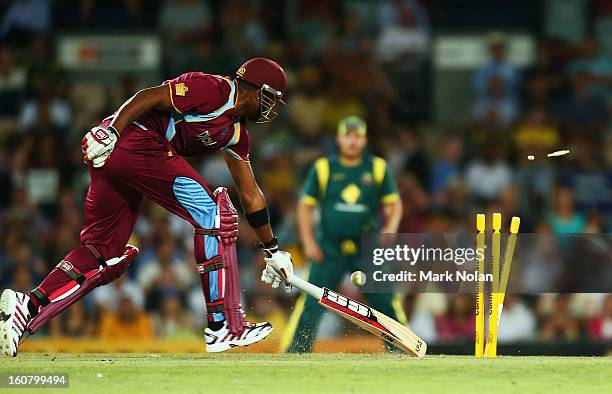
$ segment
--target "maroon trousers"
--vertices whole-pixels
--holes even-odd
[[[219,248],[217,238],[203,235],[201,229],[215,228],[216,202],[206,183],[185,159],[173,153],[170,145],[161,135],[143,129],[131,123],[124,131],[114,150],[103,167],[97,169],[89,166],[91,181],[84,206],[84,222],[80,237],[82,246],[68,253],[64,259],[79,272],[88,272],[99,267],[101,259],[107,260],[122,255],[137,219],[143,195],[192,224],[196,230],[194,250],[195,257],[209,311],[209,319],[223,320],[219,305],[223,297],[223,268],[210,263],[219,257]],[[58,266],[29,295],[35,305],[42,307],[48,302],[63,298],[73,289],[73,278]],[[41,294],[46,298],[41,303]]]

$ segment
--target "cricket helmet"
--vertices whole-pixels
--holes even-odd
[[[260,112],[258,117],[255,121],[258,123],[265,123],[274,119],[277,115],[276,106],[280,104],[284,105],[283,96],[286,89],[286,75],[282,67],[274,61],[265,58],[257,57],[249,60],[239,67],[236,73],[235,78],[245,82],[259,90],[260,94]]]

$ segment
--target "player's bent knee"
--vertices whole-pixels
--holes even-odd
[[[109,283],[123,274],[134,260],[139,252],[137,248],[128,244],[123,255],[106,261],[102,261],[99,267],[83,272],[79,271],[73,264],[63,259],[56,268],[62,271],[70,277],[70,281],[55,292],[49,294],[43,289],[39,287],[33,290],[31,294],[38,302],[41,307],[40,311],[28,324],[27,329],[30,334],[34,334],[49,321],[70,306],[87,294],[96,287]],[[98,258],[95,253],[94,257]]]

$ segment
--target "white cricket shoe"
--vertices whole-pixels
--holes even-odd
[[[0,355],[16,357],[19,343],[24,334],[27,325],[31,318],[27,305],[29,299],[26,294],[7,289],[2,292],[0,299]]]
[[[216,331],[214,331],[208,328],[205,329],[206,345],[206,351],[209,353],[223,352],[237,346],[247,346],[263,339],[269,335],[273,329],[272,325],[268,322],[252,323],[248,322],[244,322],[245,329],[241,335],[237,336],[230,333],[227,321],[224,320],[223,327]]]

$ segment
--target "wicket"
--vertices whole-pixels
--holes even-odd
[[[477,283],[477,287],[475,311],[476,324],[475,337],[475,357],[482,357],[484,350],[484,327],[485,319],[484,315],[485,301],[484,302],[485,293],[484,295],[485,286],[483,281],[479,280]],[[478,250],[484,250],[485,242],[485,232],[486,226],[484,214],[477,214],[477,240],[476,242]],[[482,277],[486,271],[484,253],[477,260],[477,269],[479,277]]]
[[[511,222],[510,231],[504,255],[503,268],[500,264],[501,248],[501,236],[502,218],[500,213],[494,213],[492,223],[493,232],[492,237],[492,249],[491,254],[492,262],[491,273],[493,278],[490,289],[488,335],[484,344],[485,332],[484,306],[485,293],[484,281],[478,281],[475,308],[475,357],[497,357],[497,342],[498,330],[513,257],[520,221],[520,217],[513,217]],[[484,250],[486,242],[486,218],[484,214],[477,214],[476,222],[477,234],[476,245],[479,250]],[[486,254],[482,253],[482,258],[477,259],[477,270],[480,278],[486,273]]]

